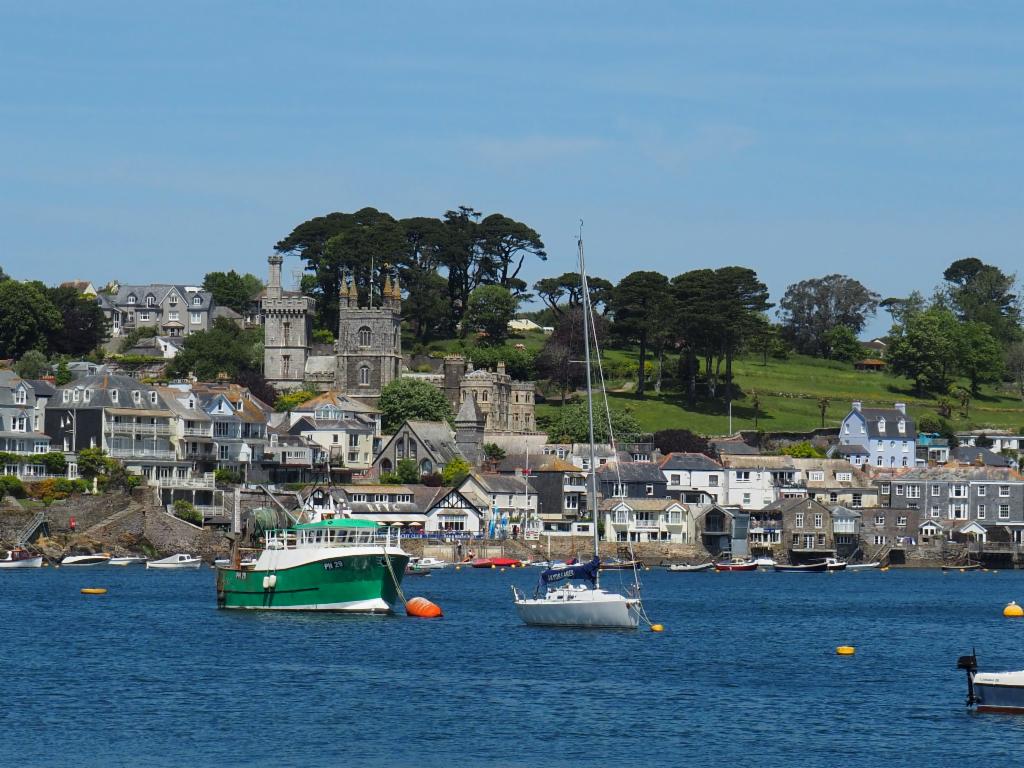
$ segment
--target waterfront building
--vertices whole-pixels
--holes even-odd
[[[76,380],[57,388],[45,413],[45,429],[73,464],[76,453],[86,448],[100,448],[113,458],[121,460],[129,472],[142,476],[150,484],[157,485],[161,479],[174,477],[187,478],[191,470],[191,462],[179,460],[172,437],[176,436],[175,414],[164,402],[158,389],[125,376],[97,375]]]
[[[895,403],[893,408],[863,408],[861,401],[853,401],[851,410],[844,419],[840,428],[839,444],[845,446],[856,446],[858,450],[847,455],[856,466],[865,464],[889,469],[913,467],[916,463],[915,447],[917,434],[914,422],[907,414],[905,403]]]
[[[51,451],[51,440],[45,430],[45,411],[47,402],[55,390],[48,382],[23,380],[10,370],[2,370],[0,374],[0,451],[11,454],[26,455],[41,455]],[[3,474],[25,478],[42,477],[48,474],[45,464],[26,461],[2,465]]]
[[[332,469],[343,469],[353,476],[365,476],[373,465],[375,458],[382,448],[380,411],[374,407],[333,390],[321,394],[293,409],[288,414],[286,430],[288,434],[302,436],[316,444],[328,455]]]
[[[659,465],[651,462],[617,461],[610,461],[596,468],[598,491],[605,498],[667,498],[667,481]]]
[[[666,490],[668,495],[690,504],[711,504],[719,502],[725,491],[726,472],[722,464],[703,454],[675,452],[668,455],[661,460],[659,467],[666,481]]]
[[[463,458],[456,443],[455,434],[446,422],[435,422],[411,420],[403,423],[385,443],[373,461],[371,474],[378,477],[382,474],[396,471],[399,461],[409,460],[415,463],[421,475],[429,475],[443,471],[444,467],[455,458]]]
[[[733,554],[739,557],[749,553],[748,533],[750,520],[749,514],[733,507],[726,507],[716,503],[691,507],[693,534],[691,540],[699,543],[714,557]]]
[[[688,534],[688,523],[689,511],[687,507],[674,499],[645,497],[641,498],[606,498],[599,505],[604,526],[604,537],[606,541],[627,542],[656,542],[682,544],[691,543]]]
[[[511,520],[519,520],[537,515],[538,509],[538,495],[531,483],[532,477],[527,475],[525,469],[523,474],[517,475],[476,472],[471,472],[457,488],[462,494],[473,501],[481,509],[486,511],[485,519],[495,516],[499,518],[507,517]]]
[[[523,474],[528,470],[528,479],[537,496],[537,514],[542,524],[542,532],[546,534],[567,535],[584,530],[579,526],[590,519],[590,511],[587,506],[587,488],[585,475],[574,465],[554,455],[509,454],[497,464],[497,472],[507,477],[513,477],[521,482]],[[586,524],[586,535],[593,535],[593,530]]]

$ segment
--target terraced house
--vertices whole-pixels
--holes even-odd
[[[57,388],[46,409],[45,428],[57,446],[67,454],[75,454],[85,448],[101,448],[111,457],[122,460],[129,472],[140,475],[152,484],[157,484],[161,478],[188,477],[192,464],[179,459],[172,439],[176,431],[175,414],[164,402],[157,389],[126,376],[102,374],[83,378]]]
[[[23,455],[40,455],[50,452],[50,437],[44,432],[44,417],[47,395],[52,392],[52,387],[46,382],[34,382],[21,379],[11,371],[0,371],[0,452]],[[36,477],[46,475],[45,465],[25,461],[12,464],[4,464],[3,474],[23,477]]]
[[[931,523],[928,529],[930,536],[941,529],[964,534],[975,532],[980,536],[1007,535],[1013,542],[1024,543],[1024,477],[1012,469],[996,467],[917,468],[905,473],[877,479],[880,505],[889,509],[914,511],[919,515],[921,527]]]

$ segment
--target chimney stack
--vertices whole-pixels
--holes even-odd
[[[906,404],[901,402],[894,403],[894,408],[902,414],[906,416]]]
[[[852,406],[853,411],[860,413],[862,408],[862,405],[861,401],[853,401]]]

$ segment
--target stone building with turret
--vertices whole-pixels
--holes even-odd
[[[261,310],[265,329],[264,350],[264,374],[268,382],[277,389],[283,391],[298,389],[303,385],[310,348],[310,341],[315,301],[299,292],[283,291],[281,280],[282,255],[276,254],[269,256],[269,277],[266,289],[261,299]]]
[[[335,388],[350,396],[374,399],[379,398],[382,388],[400,377],[402,368],[401,337],[401,296],[397,278],[387,275],[378,307],[373,305],[372,298],[362,307],[354,280],[349,283],[343,278],[339,302],[339,316],[337,338],[335,345]]]

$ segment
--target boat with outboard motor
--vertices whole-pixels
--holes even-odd
[[[672,564],[668,566],[667,571],[675,573],[689,573],[706,572],[711,571],[714,567],[714,563],[709,562],[698,564],[690,564],[682,563]]]
[[[729,558],[731,559],[715,562],[714,565],[715,570],[721,572],[732,572],[753,571],[757,570],[758,566],[756,562],[748,559],[736,558]]]
[[[305,610],[374,613],[391,613],[399,598],[398,593],[410,556],[401,549],[399,531],[370,520],[318,516],[311,522],[294,524],[290,528],[266,531],[265,545],[252,565],[244,565],[240,560],[240,551],[236,550],[232,566],[217,569],[217,607],[229,609],[262,610]]]
[[[957,668],[966,671],[968,692],[966,703],[968,707],[976,706],[978,712],[990,712],[1016,714],[1024,714],[1024,671],[990,672],[979,672],[978,668],[976,652],[972,651],[971,655],[958,657]]]
[[[14,569],[37,568],[42,566],[42,555],[33,555],[28,551],[21,547],[16,547],[7,552],[4,558],[0,559],[0,569]]]
[[[878,561],[871,561],[873,562],[859,563],[854,564],[848,563],[846,567],[846,571],[861,571],[879,569],[883,565]]]
[[[827,571],[827,565],[824,561],[811,563],[797,564],[784,565],[786,564],[775,564],[773,567],[774,572],[779,573],[823,573]]]
[[[145,564],[146,569],[169,570],[192,570],[199,569],[204,561],[201,558],[188,554],[179,553],[159,560],[147,561]]]
[[[600,588],[599,527],[597,523],[597,472],[589,471],[587,479],[587,506],[593,516],[593,557],[589,562],[558,568],[549,568],[542,571],[532,597],[512,586],[513,601],[520,619],[529,626],[636,629],[645,615],[639,592],[639,584],[634,567],[634,586],[629,596]],[[595,451],[593,387],[591,360],[591,302],[584,261],[582,234],[578,241],[578,250],[586,376],[589,449],[589,467],[596,468]],[[609,422],[608,437],[614,447],[614,436]],[[598,348],[597,367],[601,371],[600,352]]]
[[[148,557],[138,556],[119,556],[110,558],[107,565],[116,566],[125,566],[143,564],[148,561]]]

